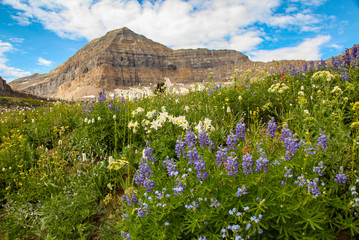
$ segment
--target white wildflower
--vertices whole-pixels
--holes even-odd
[[[231,111],[230,107],[228,105],[227,107],[227,113],[230,113]]]
[[[110,166],[114,161],[114,160],[112,156],[110,156],[108,160]]]
[[[336,85],[332,91],[330,92],[335,93],[337,92],[339,94],[343,93],[342,92],[341,88],[337,86]]]
[[[310,114],[308,110],[304,110],[304,113],[308,115]]]
[[[151,124],[150,128],[152,128],[156,130],[159,130],[157,129],[161,127],[161,123],[160,122],[156,120],[156,121],[151,122]]]
[[[147,112],[146,117],[148,118],[152,118],[156,112],[156,110],[151,111]]]
[[[299,91],[298,94],[299,95],[304,96],[305,95],[303,91]]]
[[[241,101],[242,101],[242,96],[239,95],[238,100]]]

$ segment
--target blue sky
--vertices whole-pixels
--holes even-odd
[[[0,0],[0,76],[9,81],[35,73],[47,73],[64,62],[92,39],[103,36],[106,32],[126,26],[136,32],[174,49],[187,48],[233,49],[243,52],[255,61],[267,61],[285,59],[297,59],[314,60],[325,59],[341,54],[345,49],[359,43],[359,0],[193,0],[64,0]]]

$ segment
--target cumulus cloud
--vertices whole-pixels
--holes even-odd
[[[5,63],[7,63],[7,59],[4,54],[6,52],[8,52],[14,50],[13,46],[9,43],[8,42],[4,42],[0,40],[0,76],[8,80],[12,80],[16,78],[23,77],[30,74],[30,72],[25,71],[21,69],[9,66]]]
[[[62,37],[75,39],[84,37],[89,40],[102,36],[108,31],[126,26],[135,31],[142,34],[151,39],[176,49],[190,47],[195,48],[199,47],[216,48],[229,48],[241,51],[249,51],[255,49],[257,45],[263,42],[267,37],[264,29],[253,27],[256,23],[283,28],[293,27],[298,28],[302,31],[312,31],[317,29],[320,18],[306,11],[293,7],[285,14],[279,15],[274,13],[282,4],[282,0],[186,0],[162,0],[158,1],[144,0],[141,5],[137,0],[99,0],[95,1],[83,0],[70,1],[66,0],[40,0],[34,1],[2,0],[2,4],[8,4],[19,11],[15,17],[22,24],[32,21],[40,22],[45,28],[54,32]],[[312,0],[293,0],[293,4],[305,3],[309,5]],[[314,0],[314,5],[319,4],[324,0]]]
[[[249,53],[251,60],[257,61],[261,61],[265,62],[275,60],[316,60],[321,59],[320,48],[323,44],[328,42],[330,39],[330,35],[318,35],[317,37],[313,38],[306,39],[298,45],[293,47],[286,47],[278,49],[272,50],[264,50],[254,51]]]
[[[39,65],[50,66],[53,62],[49,60],[47,60],[41,57],[39,57],[37,63]]]
[[[276,14],[268,18],[269,19],[265,22],[270,26],[277,26],[281,28],[287,28],[292,26],[296,26],[297,27],[302,31],[315,31],[319,29],[319,24],[322,20],[322,16],[315,16],[314,14],[308,13],[295,13],[291,15],[277,14]]]

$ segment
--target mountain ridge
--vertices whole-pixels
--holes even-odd
[[[232,50],[184,49],[174,50],[134,32],[126,27],[108,32],[104,36],[91,41],[78,51],[65,62],[49,72],[44,74],[36,74],[15,80],[9,83],[12,88],[32,93],[40,96],[60,98],[69,100],[79,98],[84,95],[93,94],[97,95],[100,90],[110,91],[116,88],[126,88],[140,85],[147,86],[160,82],[169,77],[172,82],[183,83],[189,83],[200,82],[207,78],[209,72],[214,71],[218,72],[219,77],[228,77],[233,71],[235,65],[251,62],[247,56],[239,52]],[[222,74],[224,69],[226,73]]]
[[[224,49],[220,50],[211,50],[203,48],[193,49],[182,49],[174,50],[134,32],[126,27],[109,31],[109,32],[99,38],[94,39],[85,45],[66,61],[47,73],[33,75],[17,79],[9,83],[12,88],[21,91],[25,91],[43,97],[51,97],[68,100],[76,100],[88,95],[97,95],[103,89],[108,92],[112,92],[116,89],[127,89],[138,85],[145,86],[162,82],[168,77],[172,83],[188,84],[205,81],[211,72],[213,82],[225,81],[229,79],[236,69],[242,70],[278,67],[278,64],[288,66],[293,63],[299,66],[310,61],[298,60],[292,61],[284,60],[265,63],[251,61],[249,57],[237,51]]]

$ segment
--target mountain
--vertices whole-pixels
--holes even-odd
[[[87,44],[64,63],[48,73],[44,74],[36,74],[15,80],[8,84],[14,89],[25,91],[41,96],[65,99],[77,99],[87,95],[97,95],[103,89],[110,91],[120,88],[127,88],[140,85],[147,86],[161,82],[166,78],[175,83],[190,83],[201,82],[207,79],[211,71],[215,80],[222,81],[229,78],[235,69],[252,63],[247,56],[239,52],[231,50],[185,49],[173,50],[159,43],[155,42],[124,27],[107,33],[104,37],[95,39]]]
[[[0,97],[9,97],[26,98],[30,98],[42,100],[47,100],[47,99],[39,97],[29,93],[17,91],[12,89],[1,76],[0,78]]]

